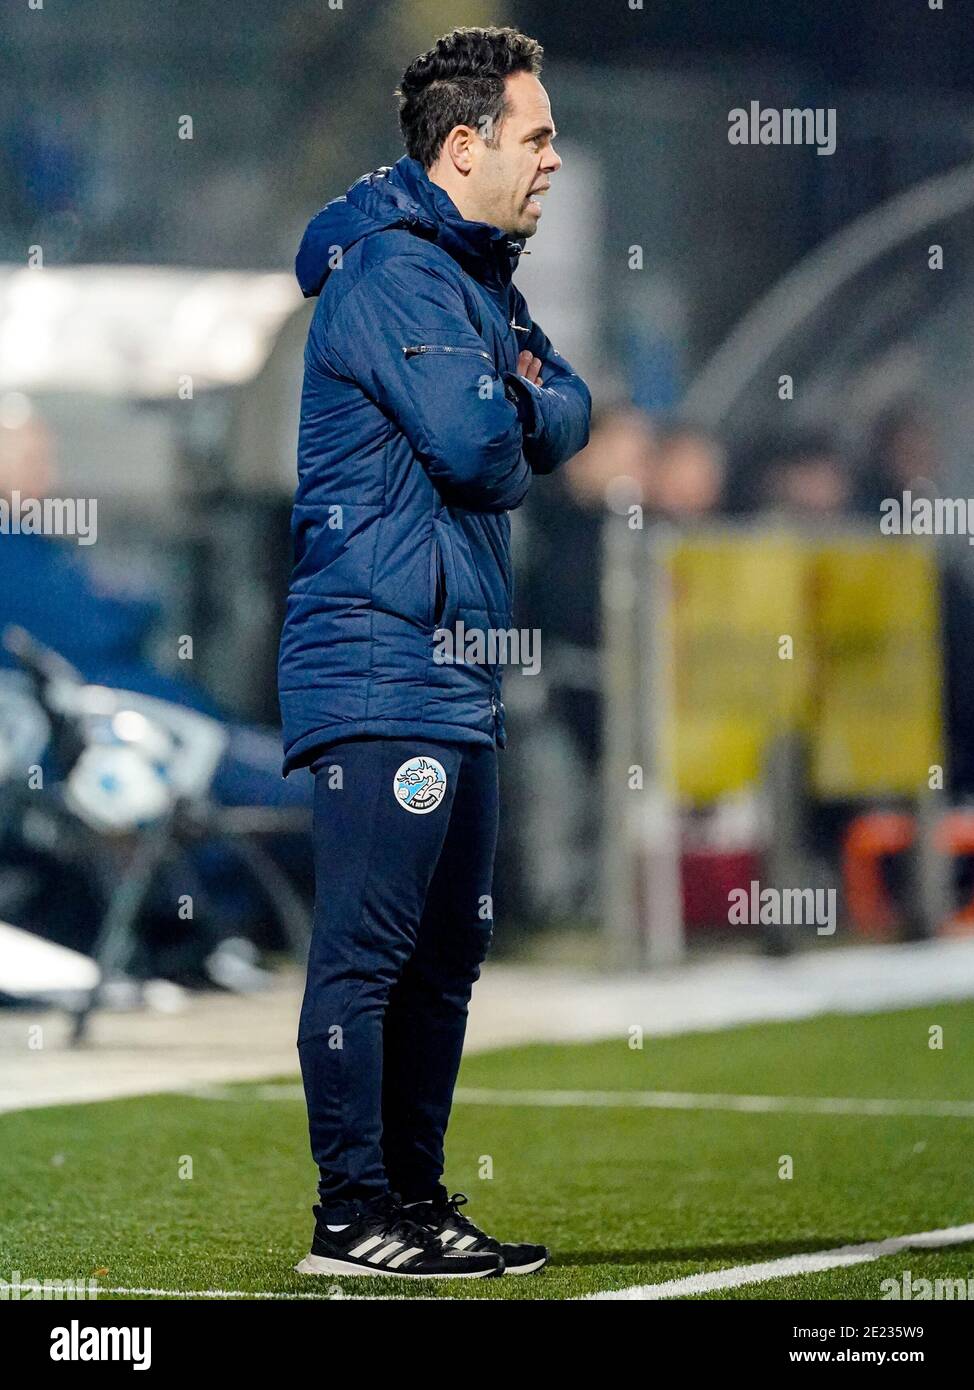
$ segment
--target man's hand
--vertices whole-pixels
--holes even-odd
[[[540,374],[542,363],[541,359],[533,355],[530,351],[525,350],[519,353],[517,369],[517,374],[524,377],[529,381],[539,386],[543,385]]]

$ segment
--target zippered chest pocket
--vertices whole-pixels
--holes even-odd
[[[482,358],[493,366],[493,361],[487,350],[466,346],[435,344],[419,344],[403,346],[403,353],[407,359],[424,354],[468,355]]]

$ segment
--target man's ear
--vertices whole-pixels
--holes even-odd
[[[469,174],[473,167],[473,158],[472,143],[475,133],[469,126],[461,125],[454,128],[449,134],[445,143],[446,152],[454,166],[460,173]]]

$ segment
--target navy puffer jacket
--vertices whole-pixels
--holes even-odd
[[[306,231],[295,265],[303,293],[319,297],[307,340],[292,531],[295,559],[279,656],[279,693],[284,729],[285,773],[309,760],[316,747],[362,734],[504,744],[499,667],[487,664],[439,664],[434,660],[435,630],[463,623],[466,631],[511,628],[513,587],[508,511],[523,502],[534,473],[547,473],[587,444],[591,404],[590,391],[534,323],[510,276],[524,245],[493,226],[464,220],[447,194],[430,181],[420,163],[407,157],[363,177],[315,216]],[[526,348],[543,361],[541,388],[516,375],[518,353]]]

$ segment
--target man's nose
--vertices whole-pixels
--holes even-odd
[[[562,167],[562,160],[559,154],[550,146],[545,152],[545,156],[542,165],[543,170],[548,173],[555,173]]]

